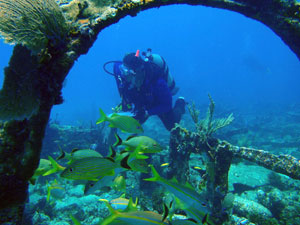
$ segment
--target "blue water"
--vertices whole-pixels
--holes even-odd
[[[152,48],[153,52],[160,54],[164,57],[180,89],[178,96],[184,96],[188,102],[195,101],[198,107],[203,104],[201,118],[203,118],[209,102],[207,94],[210,93],[216,104],[216,109],[223,109],[222,115],[216,115],[216,118],[228,116],[234,110],[235,121],[229,126],[229,130],[218,133],[218,138],[226,140],[235,145],[258,148],[277,154],[291,154],[299,159],[299,120],[300,92],[299,88],[300,74],[300,62],[296,56],[273,31],[261,23],[229,11],[198,6],[168,6],[141,12],[135,17],[126,17],[119,22],[103,30],[88,54],[79,58],[67,77],[63,89],[64,103],[53,107],[51,118],[63,124],[80,125],[89,125],[99,118],[98,107],[109,113],[120,101],[114,78],[103,71],[102,66],[105,62],[112,60],[122,60],[125,53]],[[257,216],[249,216],[248,212],[256,211],[257,215],[267,218],[266,213],[248,202],[252,200],[266,207],[281,224],[299,224],[299,182],[285,176],[280,177],[251,163],[232,163],[228,179],[229,191],[236,191],[234,184],[251,185],[255,190],[244,192],[238,201],[247,208],[244,213],[234,212],[235,215],[257,219]],[[105,206],[97,200],[105,198],[111,199],[121,196],[116,191],[99,191],[94,195],[83,196],[82,186],[59,178],[57,179],[64,189],[56,189],[57,193],[51,193],[51,204],[46,203],[47,181],[52,186],[55,174],[51,177],[40,177],[36,186],[31,186],[27,214],[33,217],[34,224],[70,224],[69,214],[75,215],[84,224],[96,224],[103,215]],[[63,129],[49,126],[43,143],[42,158],[46,158],[50,155],[56,158],[61,147],[68,152],[75,148],[84,149],[88,146],[99,144],[97,151],[107,154],[107,142],[105,129],[96,133],[92,130]],[[146,188],[140,189],[140,177],[128,173],[125,178],[130,180],[130,188],[126,190],[129,196],[140,192],[145,201],[140,202],[149,208],[157,210],[157,199],[161,197],[160,192],[152,189],[149,198],[143,195]],[[148,120],[149,126],[145,125],[145,135],[152,137],[165,147],[169,144],[169,134],[161,124]],[[13,47],[0,41],[0,88],[3,83],[3,69],[8,63]],[[195,153],[189,160],[190,168],[199,167],[205,168],[205,158]],[[152,158],[156,168],[169,161],[168,151]],[[192,168],[187,175],[194,186],[203,179]],[[194,128],[194,124],[186,114],[182,121],[186,128]],[[298,113],[287,113],[291,104],[298,107],[290,107]],[[274,113],[264,114],[264,111],[278,109]],[[253,113],[248,115],[243,115],[248,109]],[[278,111],[281,108],[273,106],[280,106],[284,113]],[[62,160],[58,162],[66,166]],[[235,210],[240,207],[236,205]]]
[[[57,119],[64,124],[80,124],[94,122],[98,117],[98,107],[103,108],[108,114],[111,108],[118,104],[120,100],[113,77],[105,73],[102,68],[103,63],[110,60],[121,60],[125,53],[152,48],[153,52],[160,54],[165,58],[180,90],[179,95],[183,96],[189,101],[193,100],[198,104],[208,104],[207,93],[211,94],[217,105],[228,105],[241,108],[251,105],[264,105],[268,103],[285,104],[299,103],[300,95],[299,85],[300,77],[300,63],[296,56],[273,31],[261,23],[234,12],[199,6],[168,6],[141,12],[135,17],[126,17],[119,22],[105,29],[99,34],[98,39],[87,55],[80,57],[67,77],[63,91],[64,103],[58,106],[54,106],[51,117]],[[12,51],[12,47],[0,42],[1,70],[6,66]],[[3,80],[3,73],[1,72],[0,82],[1,87]]]

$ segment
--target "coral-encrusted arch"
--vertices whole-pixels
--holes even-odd
[[[43,51],[41,56],[32,56],[24,46],[16,46],[9,64],[5,69],[5,78],[3,87],[0,93],[0,119],[4,118],[9,121],[5,122],[0,121],[0,223],[21,224],[24,207],[27,197],[28,181],[33,174],[39,163],[43,137],[50,113],[53,105],[61,103],[61,91],[63,81],[79,56],[86,53],[93,44],[101,30],[128,15],[136,15],[139,11],[167,5],[176,4],[202,5],[234,11],[261,22],[273,30],[290,48],[300,60],[300,17],[299,9],[300,3],[292,0],[103,0],[99,1],[93,0],[73,0],[67,5],[60,6],[68,19],[75,25],[68,35],[68,43],[62,48],[51,45]]]
[[[138,12],[152,8],[175,4],[199,5],[229,10],[234,11],[261,22],[267,26],[275,32],[290,48],[297,56],[300,60],[300,2],[296,2],[295,0],[139,0],[129,1],[119,1],[117,9],[106,16],[106,20],[99,19],[98,24],[101,28],[117,21],[127,15],[131,15],[135,16]]]

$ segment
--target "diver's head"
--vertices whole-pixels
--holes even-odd
[[[130,54],[126,54],[123,59],[123,64],[127,67],[133,70],[139,69],[140,67],[144,65],[144,60],[140,57],[138,53],[128,53]]]
[[[121,68],[123,75],[127,82],[129,82],[138,88],[143,84],[145,78],[145,74],[144,65],[145,63],[143,59],[139,56],[138,52],[136,53],[130,53],[125,55],[123,59],[123,64]]]

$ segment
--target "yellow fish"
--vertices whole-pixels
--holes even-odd
[[[157,213],[150,211],[137,211],[136,209],[132,209],[130,208],[131,202],[130,204],[131,199],[130,198],[127,208],[122,212],[115,210],[109,203],[105,201],[106,206],[107,206],[111,214],[111,215],[103,220],[100,224],[103,225],[114,225],[127,224],[146,225],[166,225],[170,224],[168,220],[167,220],[161,215]]]
[[[112,187],[116,190],[119,191],[125,191],[126,189],[126,181],[124,177],[124,176],[121,175],[119,176],[114,179]]]
[[[68,159],[69,161],[67,163],[68,165],[78,160],[83,158],[94,157],[103,157],[100,153],[94,150],[90,149],[76,149],[76,148],[72,150],[71,153],[64,152],[61,148],[61,152],[60,156],[55,159],[57,160],[64,159]]]
[[[35,171],[33,175],[30,179],[30,183],[34,185],[36,181],[37,178],[42,175],[42,176],[46,176],[57,172],[62,171],[66,168],[60,165],[50,156],[48,156],[48,159],[50,160],[44,159],[40,159],[39,165],[37,169]]]
[[[145,136],[129,136],[124,142],[116,133],[115,135],[117,140],[114,146],[117,146],[122,145],[126,147],[126,150],[133,151],[138,147],[139,147],[141,153],[156,153],[162,151],[163,148],[153,139],[149,137]]]
[[[48,185],[47,190],[47,202],[49,202],[51,194],[52,191],[55,190],[65,190],[58,182],[56,179],[49,185]],[[57,195],[61,196],[61,192],[60,194],[56,194],[55,196],[59,196]],[[48,182],[46,183],[48,184]]]
[[[113,209],[122,211],[123,210],[127,209],[136,210],[138,201],[138,199],[137,197],[135,203],[133,203],[132,199],[127,199],[125,198],[125,194],[123,194],[118,198],[114,199],[110,201],[109,202],[109,203]],[[108,203],[108,200],[104,199],[100,199],[98,200],[104,202]]]
[[[122,210],[126,209],[129,203],[129,199],[124,198],[120,197],[121,198],[114,199],[109,202],[112,207],[113,208],[117,210]]]
[[[153,165],[150,165],[152,171],[153,177],[144,179],[144,180],[148,181],[157,182],[163,186],[169,191],[175,195],[175,199],[177,204],[182,206],[180,208],[184,210],[189,217],[203,224],[208,221],[212,224],[209,214],[211,213],[208,207],[207,201],[203,193],[199,194],[189,183],[184,184],[180,183],[175,179],[169,180],[162,178],[156,170]]]
[[[70,217],[72,221],[74,224],[75,225],[81,225],[81,224],[77,218],[76,218],[72,215],[70,215]]]
[[[120,167],[114,160],[110,158],[90,157],[88,158],[84,158],[76,161],[71,164],[62,172],[60,176],[64,178],[78,180],[85,180],[96,181],[100,179],[104,176],[113,176],[115,172],[114,173],[114,169]]]
[[[161,164],[161,167],[164,167],[169,165],[169,163],[165,163]]]
[[[126,151],[121,154],[122,159],[120,163],[125,168],[131,169],[131,170],[144,173],[148,173],[149,172],[149,168],[148,163],[144,160],[150,157],[147,156],[142,154],[140,154],[140,148],[139,146],[132,152],[126,152]]]
[[[106,115],[101,108],[99,109],[101,118],[97,120],[96,123],[97,124],[101,123],[105,121],[109,122],[110,124],[109,126],[113,128],[118,128],[122,131],[128,133],[143,133],[144,131],[142,127],[138,121],[132,117],[130,116],[123,115],[119,115],[116,113],[112,114],[110,117],[106,116]]]
[[[195,166],[194,169],[199,170],[203,170],[201,167]]]

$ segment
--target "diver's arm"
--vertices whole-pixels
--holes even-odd
[[[123,99],[122,98],[121,106],[122,104],[122,109],[121,110],[125,112],[132,111],[133,111],[133,109],[132,104],[127,102]]]

